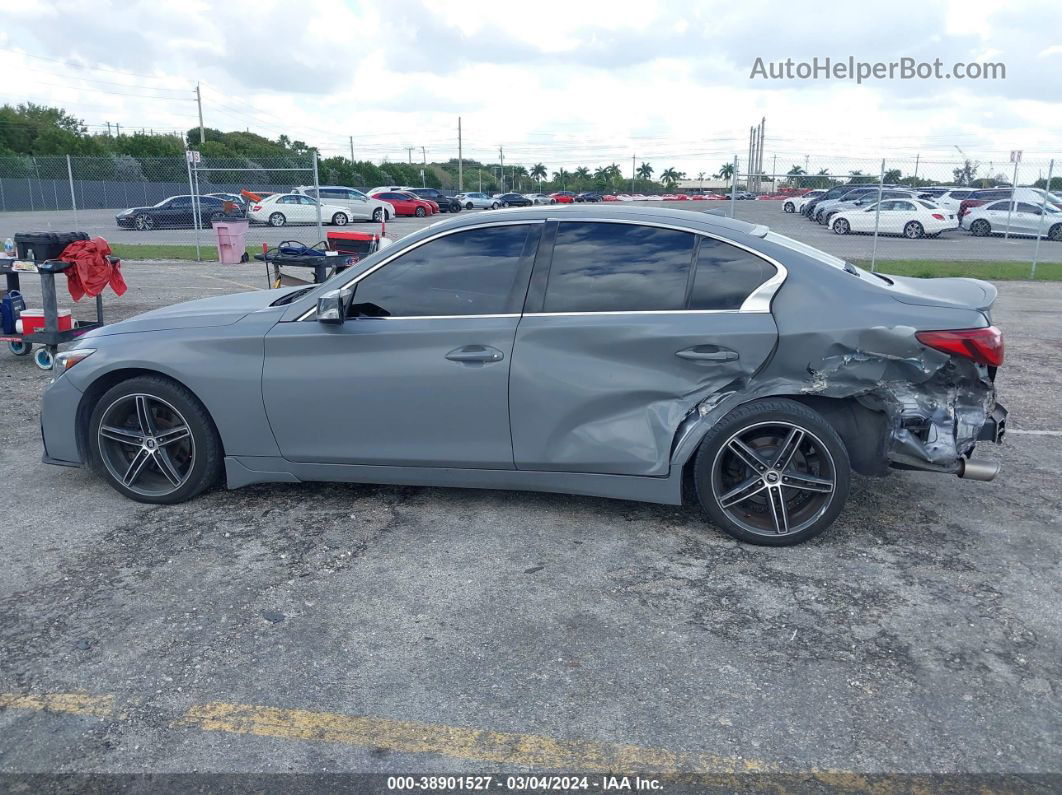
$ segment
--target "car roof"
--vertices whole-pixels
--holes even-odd
[[[479,225],[488,221],[517,220],[595,220],[628,221],[635,223],[671,224],[695,231],[716,232],[732,238],[750,234],[759,238],[768,231],[766,226],[752,224],[718,214],[714,211],[705,212],[658,207],[640,207],[590,204],[575,205],[543,205],[482,212],[471,215],[462,214],[430,225],[433,231]]]

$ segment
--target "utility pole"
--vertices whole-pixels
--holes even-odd
[[[499,145],[500,169],[500,192],[505,193],[504,182],[504,156],[503,147]]]
[[[918,172],[919,168],[920,152],[916,156],[916,161],[914,169],[914,180],[917,181]]]
[[[120,123],[115,122],[116,130],[116,137],[120,137]]]
[[[412,146],[408,146],[410,147],[407,147],[408,161],[409,164],[412,164],[412,151],[416,148]]]
[[[111,124],[108,120],[106,123],[108,131],[107,135],[108,135],[109,138],[111,135]]]
[[[205,143],[205,131],[203,119],[202,104],[200,85],[197,81],[196,90],[196,99],[198,107],[200,142],[201,144]]]
[[[632,166],[631,189],[631,193],[634,194],[635,190],[635,186],[636,168],[635,164],[636,162],[636,155],[632,155]]]
[[[458,191],[459,193],[463,192],[463,163],[462,140],[462,125],[461,118],[459,115],[458,120],[458,174]]]
[[[751,172],[751,168],[754,161],[755,131],[750,125],[749,136],[748,157],[746,161],[748,168],[747,170]],[[736,175],[734,181],[734,187],[736,187]]]
[[[777,154],[774,154],[772,160],[772,192],[774,192],[777,184],[776,176],[777,174],[776,167],[777,169]]]
[[[350,158],[352,166],[354,162],[354,152],[353,135],[349,136],[350,152]]]
[[[422,181],[422,187],[426,187],[426,170],[427,166],[426,157],[426,147],[421,146],[422,152],[422,160],[423,166],[421,171]]]
[[[758,191],[762,190],[763,160],[763,154],[765,139],[765,116],[761,118],[759,141],[757,177],[756,183]]]

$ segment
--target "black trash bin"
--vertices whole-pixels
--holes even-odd
[[[59,232],[43,231],[41,232],[22,232],[14,234],[14,240],[18,258],[39,261],[58,258],[66,247],[71,243],[90,239],[86,232]]]

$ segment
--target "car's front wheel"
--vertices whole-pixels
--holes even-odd
[[[385,214],[383,208],[375,208],[372,213],[372,221],[379,223],[385,220]]]
[[[347,216],[343,213],[335,213],[332,218],[332,224],[338,226],[343,226],[347,224],[348,220]]]
[[[464,205],[466,210],[471,210],[474,208],[474,204],[472,202],[468,202]]]
[[[1053,241],[1062,241],[1062,223],[1051,226],[1046,237]]]
[[[220,479],[222,468],[221,444],[213,423],[205,408],[194,395],[180,384],[160,376],[141,376],[124,381],[111,388],[97,401],[89,420],[88,437],[93,467],[113,488],[130,498],[144,503],[171,504],[185,501],[213,486]]]
[[[495,210],[499,208],[499,206],[498,202],[493,202],[491,205],[491,209]]]
[[[280,212],[274,212],[269,217],[269,224],[274,227],[281,227],[285,225],[286,221],[286,217]]]
[[[913,239],[922,238],[924,235],[924,228],[921,223],[914,221],[910,221],[904,226],[903,233],[906,238]]]
[[[985,219],[978,219],[971,224],[970,231],[975,236],[988,236],[991,232],[991,226]]]
[[[848,220],[844,218],[838,218],[833,224],[833,230],[836,234],[845,235],[850,232],[850,224]]]
[[[783,206],[784,213],[793,213],[795,210],[795,205],[791,202],[785,202]]]
[[[134,220],[134,226],[137,231],[151,231],[155,226],[155,220],[151,215],[145,214],[138,214]]]
[[[754,544],[777,546],[797,544],[816,536],[830,526],[843,508],[849,491],[850,469],[849,456],[839,435],[819,414],[801,403],[783,398],[769,398],[739,406],[710,429],[702,441],[695,459],[694,478],[700,503],[713,522],[735,538]]]
[[[427,211],[422,207],[415,207],[415,213],[416,217],[425,217]]]

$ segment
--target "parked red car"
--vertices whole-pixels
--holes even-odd
[[[681,201],[685,201],[690,200],[690,196],[686,194],[678,194],[674,196],[674,200]]]
[[[676,194],[666,193],[661,196],[661,200],[666,201],[673,201],[677,200]]]
[[[567,204],[568,203],[574,203],[575,199],[575,194],[567,191],[562,191],[551,194],[551,198],[555,199],[559,203]]]
[[[440,210],[438,204],[430,200],[422,199],[414,194],[402,191],[384,191],[373,194],[372,197],[389,203],[395,208],[395,214],[399,216],[412,216],[423,217],[435,214]]]
[[[614,202],[618,201],[617,196],[609,194],[602,195],[602,201],[607,202]]]

